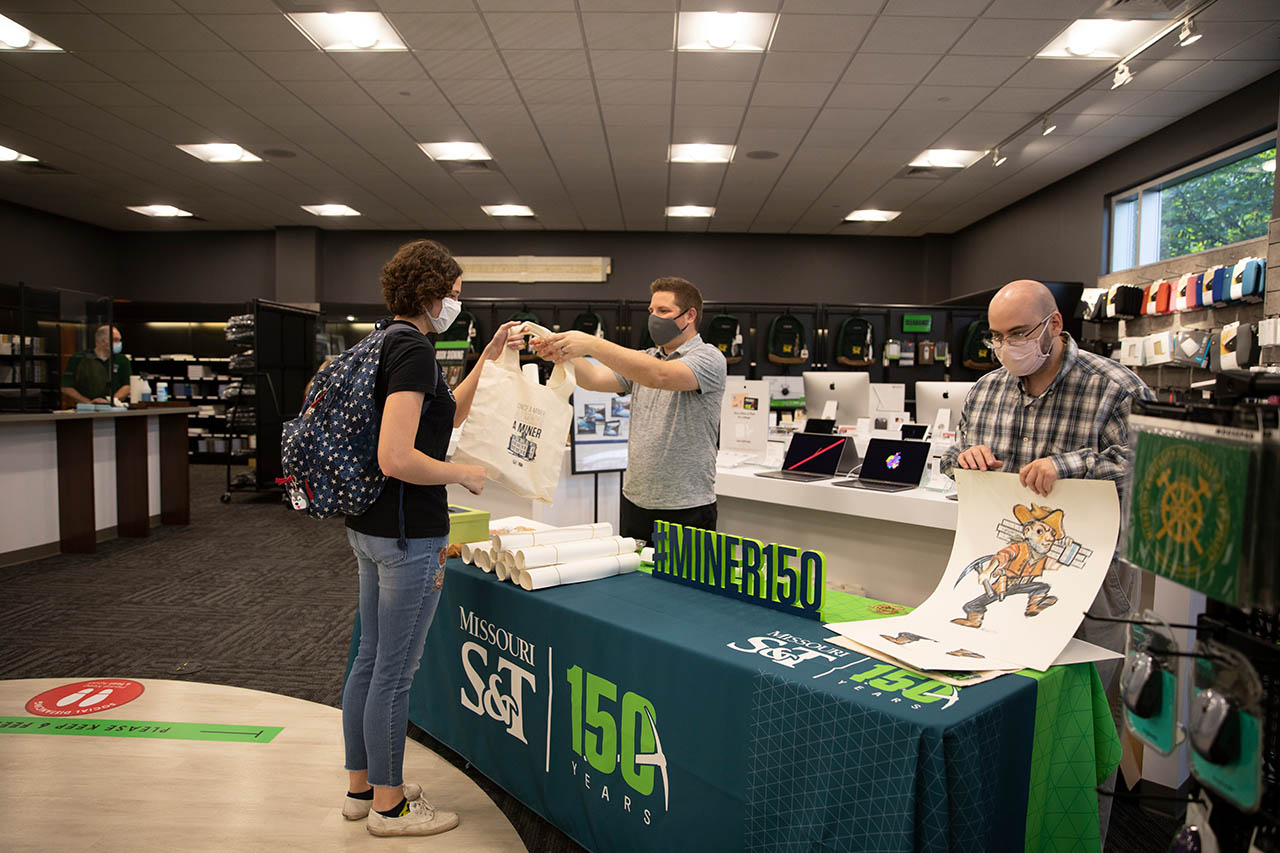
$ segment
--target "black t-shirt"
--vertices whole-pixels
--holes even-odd
[[[456,403],[436,361],[433,346],[427,337],[415,330],[387,335],[383,342],[375,388],[376,404],[380,415],[388,394],[404,391],[415,391],[424,393],[424,405],[414,443],[416,450],[444,462],[448,450],[456,407]],[[389,477],[380,496],[363,515],[346,517],[347,527],[370,536],[396,538],[400,536],[399,513],[401,486],[404,494],[405,535],[409,538],[428,538],[448,535],[450,526],[445,485],[426,486],[406,483]],[[393,321],[391,325],[413,326],[405,321]]]

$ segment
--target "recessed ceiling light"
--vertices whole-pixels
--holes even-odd
[[[27,155],[6,147],[0,146],[0,162],[38,162],[36,158]]]
[[[200,144],[182,144],[175,146],[192,156],[209,163],[261,162],[261,158],[247,151],[237,144],[229,143],[204,143]]]
[[[42,38],[8,17],[0,14],[0,50],[27,51],[63,51],[60,47]]]
[[[773,33],[777,16],[771,13],[741,12],[682,12],[678,13],[677,30],[677,48],[682,51],[732,51],[761,52],[767,48]]]
[[[1043,121],[1041,130],[1042,136],[1046,136],[1057,130],[1057,125],[1052,121],[1050,117],[1046,117]]]
[[[301,205],[301,208],[308,212],[318,216],[361,216],[360,212],[346,205],[329,203],[331,204],[305,205]]]
[[[913,167],[962,169],[966,168],[985,155],[985,151],[950,149],[928,149],[919,155],[908,164]]]
[[[492,160],[492,155],[483,145],[473,142],[439,142],[437,143],[419,143],[420,149],[434,161],[485,161]]]
[[[670,144],[668,161],[674,163],[728,163],[732,161],[736,149],[736,145],[726,144],[686,143]]]
[[[308,12],[304,13],[291,13],[286,16],[314,43],[324,51],[353,51],[358,50],[391,51],[407,49],[397,32],[382,14],[375,12]]]
[[[482,206],[482,210],[488,215],[496,217],[510,216],[521,217],[530,217],[534,216],[534,212],[528,206],[515,204],[500,204],[498,205],[488,205]]]
[[[346,320],[349,322],[354,322],[357,318],[353,315],[346,315]]]
[[[851,212],[845,217],[845,221],[866,222],[886,222],[891,221],[899,216],[902,211],[896,211],[873,209],[859,209]]]
[[[1195,26],[1192,18],[1187,18],[1183,23],[1178,39],[1179,45],[1184,47],[1193,44],[1201,39],[1202,35]]]
[[[134,212],[144,215],[154,217],[189,217],[194,215],[192,213],[170,205],[160,204],[152,204],[154,205],[136,206],[129,206],[128,209]]]
[[[714,216],[715,212],[715,207],[707,206],[683,205],[681,206],[667,206],[664,214],[668,217],[677,218],[708,218]]]
[[[1107,60],[1125,56],[1167,25],[1166,21],[1146,20],[1079,19],[1070,25],[1047,44],[1036,55],[1040,58]]]

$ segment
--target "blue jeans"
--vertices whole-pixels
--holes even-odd
[[[400,549],[397,539],[370,536],[348,529],[348,538],[359,563],[359,608],[361,634],[357,653],[344,689],[342,703],[346,770],[353,771],[367,770],[371,785],[394,787],[402,785],[409,691],[423,653],[428,631],[438,605],[445,574],[442,559],[447,537],[407,539],[407,550]]]

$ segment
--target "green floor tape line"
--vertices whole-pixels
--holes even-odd
[[[278,726],[259,726],[109,719],[85,720],[48,719],[20,716],[0,716],[0,733],[168,739],[237,742],[268,743],[284,729]]]

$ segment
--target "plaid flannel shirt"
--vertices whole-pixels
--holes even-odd
[[[942,456],[941,471],[951,477],[961,451],[977,445],[988,445],[996,459],[1003,463],[1002,471],[1016,473],[1031,461],[1047,457],[1053,460],[1059,478],[1075,478],[1121,480],[1128,469],[1128,419],[1134,399],[1154,399],[1150,389],[1132,371],[1110,359],[1080,350],[1070,335],[1064,334],[1065,350],[1062,365],[1050,386],[1037,398],[1027,394],[1020,379],[1001,367],[981,377],[966,396],[957,431],[957,442]]]

